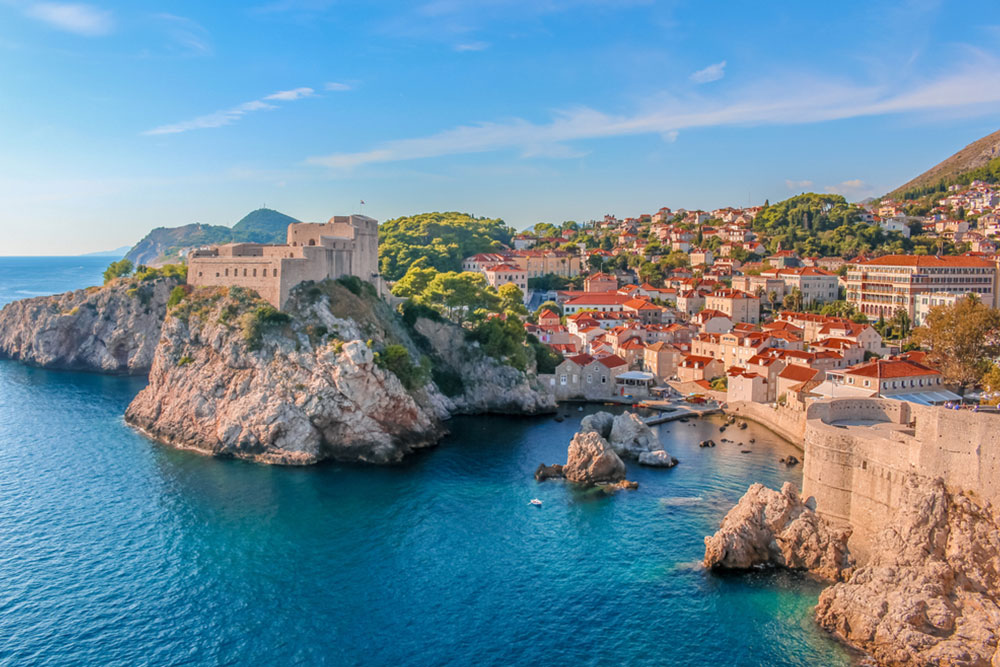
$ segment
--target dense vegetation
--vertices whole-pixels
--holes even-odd
[[[941,371],[946,382],[958,385],[959,393],[964,394],[965,387],[977,384],[991,368],[991,360],[1000,355],[1000,340],[997,335],[1000,325],[1000,312],[979,301],[975,296],[970,295],[950,306],[936,306],[931,309],[924,326],[913,330],[913,340],[929,350],[928,359]]]
[[[500,249],[502,244],[509,244],[514,231],[500,219],[479,218],[466,213],[452,212],[440,213],[436,212],[392,219],[381,224],[379,230],[379,257],[380,271],[384,278],[391,281],[400,279],[417,260],[424,259],[423,266],[441,271],[460,271],[463,257],[482,252],[494,252]]]

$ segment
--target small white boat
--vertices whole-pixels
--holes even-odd
[[[540,506],[542,505],[542,501],[536,498],[529,501],[529,504],[536,506]]]

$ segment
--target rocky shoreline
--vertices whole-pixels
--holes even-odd
[[[43,368],[122,375],[144,375],[150,371],[171,292],[181,281],[178,277],[156,276],[148,280],[133,278],[118,279],[102,287],[95,287],[49,296],[34,297],[6,304],[0,312],[0,357]]]
[[[995,667],[1000,664],[1000,513],[968,494],[948,491],[941,479],[931,480],[910,473],[898,511],[887,520],[869,560],[855,565],[847,547],[848,530],[830,525],[809,508],[793,485],[787,483],[779,493],[755,483],[725,518],[717,534],[705,538],[705,567],[738,570],[756,567],[777,567],[800,570],[834,583],[822,592],[814,616],[818,624],[851,646],[867,653],[880,665],[945,665],[969,667]]]

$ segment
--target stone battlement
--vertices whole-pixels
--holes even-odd
[[[903,488],[903,480],[909,474],[930,478],[941,477],[950,490],[971,492],[994,504],[1000,501],[1000,415],[950,410],[885,399],[830,399],[811,403],[806,410],[804,445],[803,493],[814,500],[817,513],[835,522],[850,524],[854,531],[850,548],[864,561],[871,547],[871,541],[884,524],[884,519],[898,508]]]
[[[378,221],[362,215],[334,216],[326,223],[293,223],[288,226],[286,245],[270,245],[247,243],[234,243],[193,251],[188,258],[188,284],[198,287],[214,286],[243,287],[254,290],[278,309],[284,306],[292,288],[304,281],[318,281],[352,275],[378,285]]]

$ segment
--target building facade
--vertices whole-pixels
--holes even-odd
[[[977,257],[961,256],[924,256],[890,255],[850,265],[847,275],[847,301],[873,321],[880,317],[891,318],[897,310],[905,311],[911,320],[915,320],[918,295],[933,292],[943,292],[957,294],[973,293],[984,303],[992,307],[996,306],[997,267],[994,263]]]

